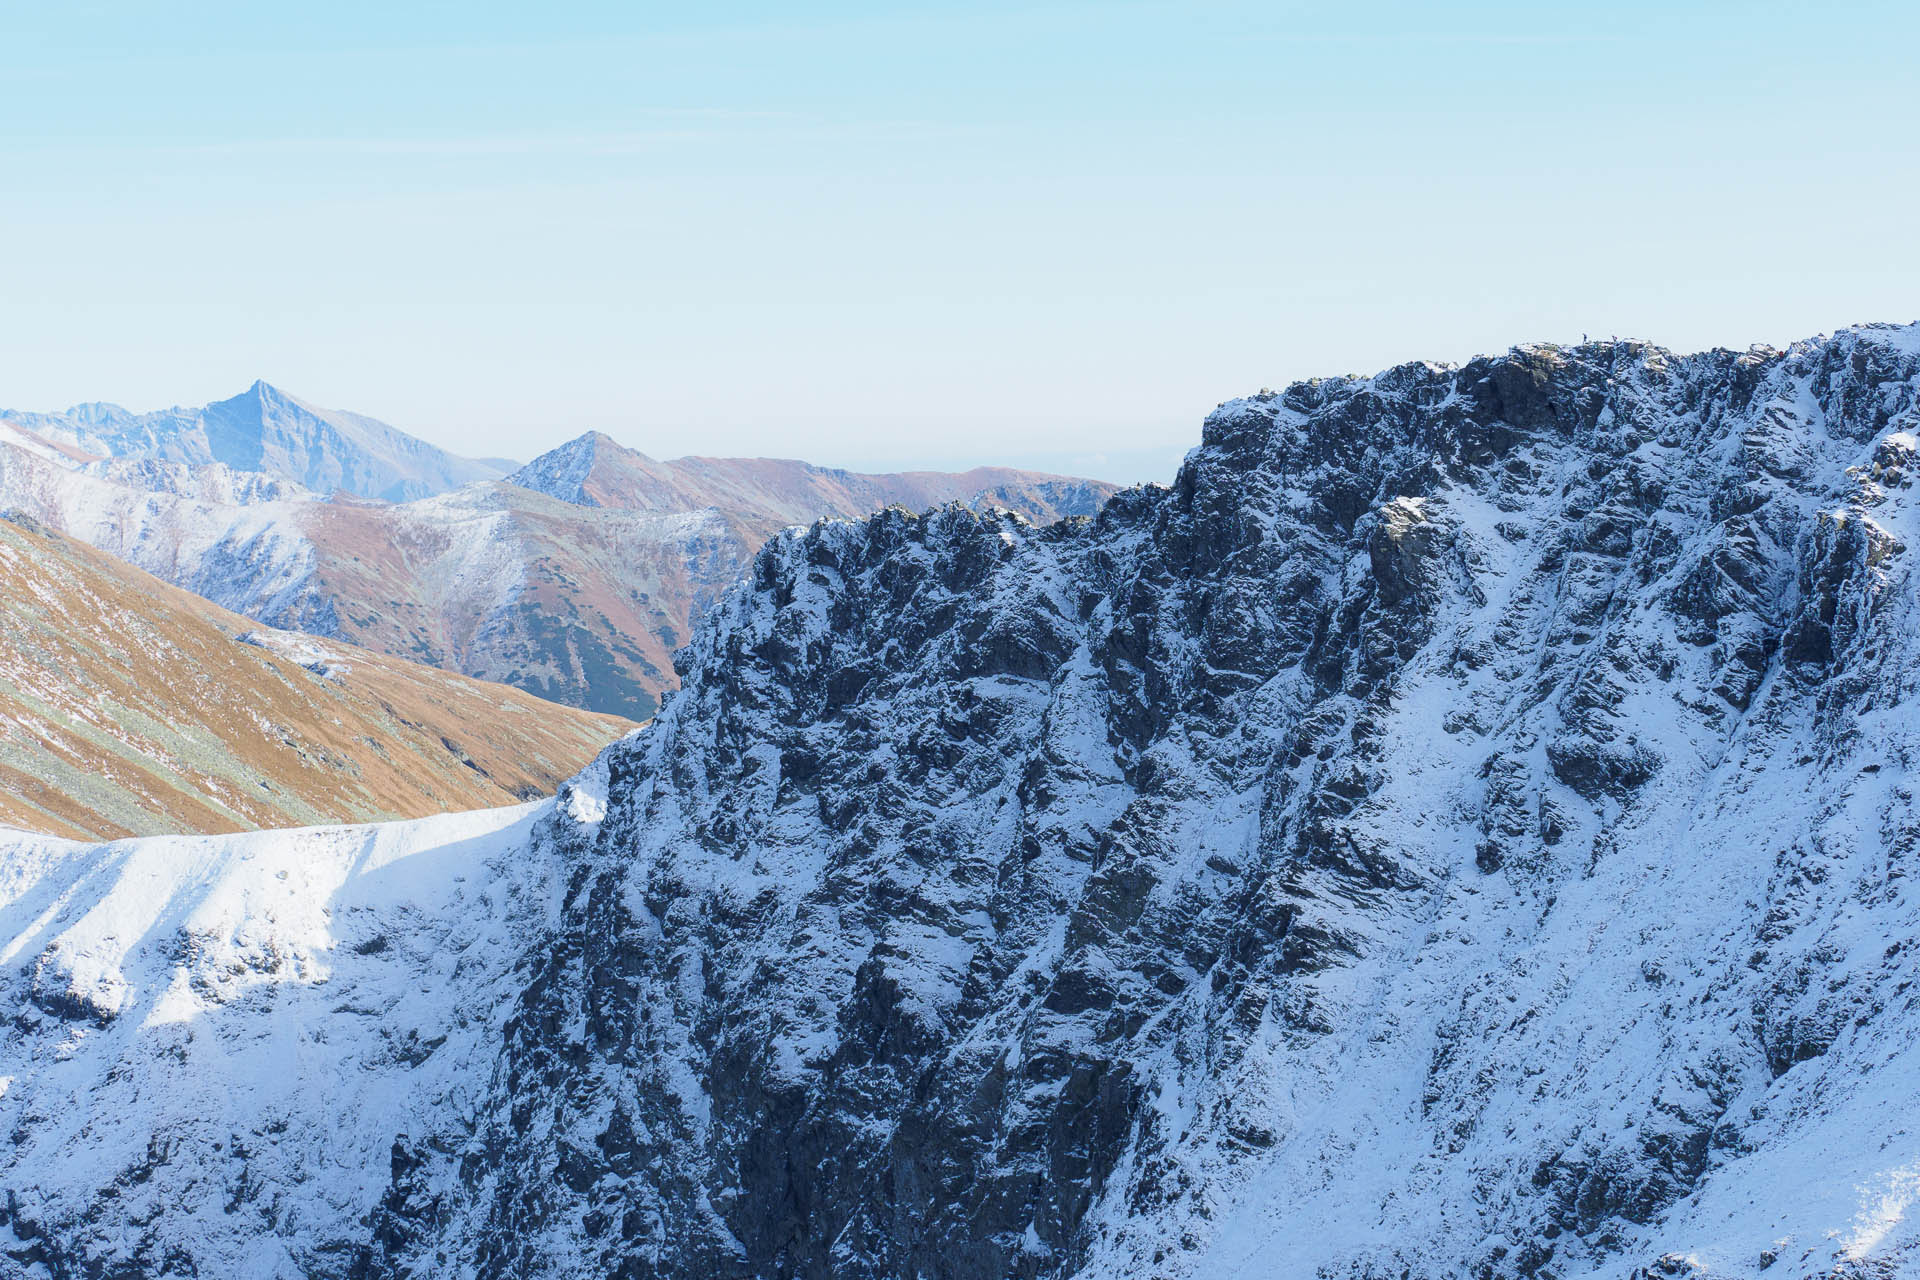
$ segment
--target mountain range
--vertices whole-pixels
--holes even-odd
[[[401,501],[439,493],[473,481],[497,478],[513,468],[503,460],[474,460],[456,456],[372,418],[343,411],[316,408],[261,380],[240,395],[198,408],[174,408],[138,414],[109,403],[84,403],[62,413],[40,414],[0,410],[0,421],[75,451],[103,457],[137,457],[190,465],[219,464],[237,472],[260,473],[291,481],[324,496],[339,490],[362,497]]]
[[[896,501],[919,509],[948,502],[999,505],[1039,521],[1092,513],[1114,486],[999,469],[950,474],[863,475],[786,460],[687,458],[661,463],[590,432],[505,477],[447,486],[474,467],[366,418],[312,409],[262,383],[239,398],[204,408],[134,416],[110,406],[83,406],[64,415],[0,414],[0,509],[15,509],[263,624],[340,640],[518,688],[584,709],[644,720],[675,682],[671,659],[697,617],[745,570],[756,547],[778,529],[819,519],[860,517]],[[398,503],[360,495],[340,478],[358,476],[361,495],[446,489]]]
[[[1172,484],[1117,492],[1093,518],[1039,525],[992,508],[882,513],[777,533],[696,624],[659,713],[543,803],[382,826],[87,844],[16,835],[0,864],[0,977],[15,1015],[0,1030],[0,1253],[29,1274],[1066,1280],[1310,1276],[1321,1280],[1899,1277],[1920,1269],[1920,898],[1915,897],[1920,619],[1912,550],[1920,536],[1920,327],[1868,326],[1790,346],[1682,355],[1634,342],[1523,346],[1503,356],[1307,382],[1220,405]]]
[[[862,474],[784,459],[687,457],[663,463],[619,444],[601,432],[588,432],[509,474],[507,482],[578,505],[650,514],[674,514],[711,508],[751,528],[772,530],[821,518],[848,518],[895,505],[918,511],[954,502],[1003,507],[1042,524],[1067,516],[1092,514],[1115,487],[1111,484],[987,466],[960,473],[921,472]]]

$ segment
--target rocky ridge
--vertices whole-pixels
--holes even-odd
[[[1912,571],[1920,328],[1865,327],[1790,347],[1681,356],[1635,342],[1527,347],[1455,368],[1422,363],[1222,404],[1172,486],[1120,492],[1092,519],[1047,525],[961,508],[817,525],[773,539],[676,660],[683,690],[537,815],[485,874],[537,909],[502,910],[514,941],[476,951],[463,980],[489,992],[490,1031],[458,1042],[487,1087],[351,1105],[361,1148],[393,1134],[384,1178],[342,1178],[302,1142],[300,1109],[220,1117],[248,1153],[221,1166],[245,1188],[230,1216],[115,1215],[210,1183],[210,1137],[170,1101],[176,1046],[60,996],[130,971],[159,983],[202,962],[123,955],[80,973],[59,947],[60,917],[8,951],[35,1010],[7,1032],[10,1253],[65,1276],[173,1260],[202,1268],[264,1249],[292,1275],[987,1277],[1895,1276],[1920,1263],[1920,1140],[1907,1127],[1920,1098],[1911,872],[1920,631]],[[214,1045],[231,1045],[312,981],[299,975],[195,1006]],[[87,1162],[53,1113],[78,1105],[103,1119]],[[396,1005],[368,1015],[390,1037],[420,1015]],[[345,932],[308,943],[351,975]]]
[[[689,456],[662,462],[625,447],[601,432],[588,432],[540,456],[506,478],[508,482],[578,505],[660,514],[714,509],[739,526],[755,547],[778,529],[827,517],[855,517],[895,505],[917,512],[956,501],[968,506],[1005,508],[1039,523],[1094,513],[1116,487],[1100,482],[999,467],[982,467],[959,473],[915,472],[865,474],[788,459]]]

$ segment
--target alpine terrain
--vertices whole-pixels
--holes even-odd
[[[0,824],[94,838],[422,816],[544,796],[633,724],[616,718],[554,706],[523,693],[335,642],[262,627],[17,515],[0,523]]]
[[[1892,1277],[1920,1272],[1920,901],[1911,876],[1920,850],[1920,600],[1914,577],[1920,328],[1865,327],[1779,349],[1679,355],[1634,342],[1522,347],[1503,357],[1314,381],[1218,407],[1172,485],[1121,491],[1094,518],[1039,525],[995,509],[892,510],[773,537],[675,658],[680,691],[546,803],[392,825],[81,844],[19,835],[0,862],[0,967],[15,1015],[0,1034],[0,1253],[25,1275],[371,1277],[940,1278]]]
[[[258,380],[248,390],[232,398],[197,408],[173,408],[139,415],[111,403],[88,403],[54,415],[0,410],[0,421],[81,454],[195,465],[216,464],[234,471],[265,474],[325,495],[338,490],[363,497],[400,501],[446,491],[472,481],[495,478],[514,468],[511,462],[459,458],[375,419],[344,411],[320,409]]]
[[[374,467],[371,452],[329,452],[324,476],[248,452],[199,448],[235,406],[285,405],[318,414],[263,384],[244,397],[202,410],[133,417],[110,407],[83,407],[55,417],[0,413],[0,503],[267,625],[327,637],[519,688],[554,701],[640,721],[675,684],[671,657],[699,615],[744,574],[756,548],[777,530],[826,516],[857,517],[897,502],[918,509],[950,501],[1005,507],[1037,521],[1093,513],[1112,485],[1006,470],[868,476],[783,460],[690,458],[660,463],[590,431],[501,480],[483,480],[402,502],[375,501],[347,491],[335,471]],[[386,452],[424,456],[432,447],[381,426],[402,442]],[[117,435],[88,425],[96,418],[119,425]],[[336,414],[342,429],[371,420]]]

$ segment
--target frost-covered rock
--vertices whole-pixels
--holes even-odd
[[[647,730],[610,749],[486,876],[550,876],[550,909],[510,915],[514,943],[476,956],[473,981],[502,991],[480,1088],[423,1096],[394,1062],[382,1177],[263,1158],[246,1177],[273,1215],[126,1215],[129,1186],[163,1204],[205,1179],[206,1147],[164,1141],[184,1072],[125,1013],[189,960],[131,973],[106,961],[65,982],[63,925],[24,887],[5,960],[28,1007],[4,1041],[13,1256],[87,1275],[175,1256],[207,1272],[257,1246],[295,1275],[1008,1277],[1898,1275],[1919,1265],[1920,1031],[1912,988],[1920,906],[1910,898],[1920,632],[1911,562],[1920,329],[1865,328],[1779,350],[1680,356],[1635,343],[1529,348],[1455,368],[1418,364],[1221,405],[1172,486],[1121,492],[1093,519],[1045,526],[959,508],[817,525],[771,542],[678,658],[683,685]],[[280,1022],[230,1001],[206,1025],[231,1062],[253,1063]],[[260,1120],[246,1152],[298,1144],[330,1123],[320,1101]],[[100,852],[24,878],[86,898]],[[84,1117],[106,1115],[131,1158],[90,1156]],[[316,979],[295,964],[273,979],[291,992]]]

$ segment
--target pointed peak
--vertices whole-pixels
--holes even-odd
[[[589,431],[567,440],[538,454],[520,470],[530,472],[550,469],[560,466],[570,466],[583,468],[591,464],[603,437],[597,432]]]
[[[210,403],[206,406],[209,410],[222,406],[236,408],[253,405],[268,406],[298,402],[278,388],[263,380],[258,379],[246,389],[228,398]]]
[[[598,430],[588,430],[540,455],[505,479],[510,483],[536,490],[577,505],[598,506],[600,502],[593,492],[609,472],[618,476],[636,468],[643,470],[654,465],[652,460]]]
[[[318,414],[324,412],[303,399],[263,379],[256,379],[248,388],[230,401],[254,401],[264,405],[292,406],[310,413]]]
[[[550,450],[542,456],[547,458],[591,461],[603,453],[618,457],[636,458],[651,461],[644,455],[597,429],[590,429]]]
[[[326,412],[262,379],[257,379],[245,390],[227,399],[208,404],[204,411],[222,416],[237,414],[247,419],[327,418]]]

